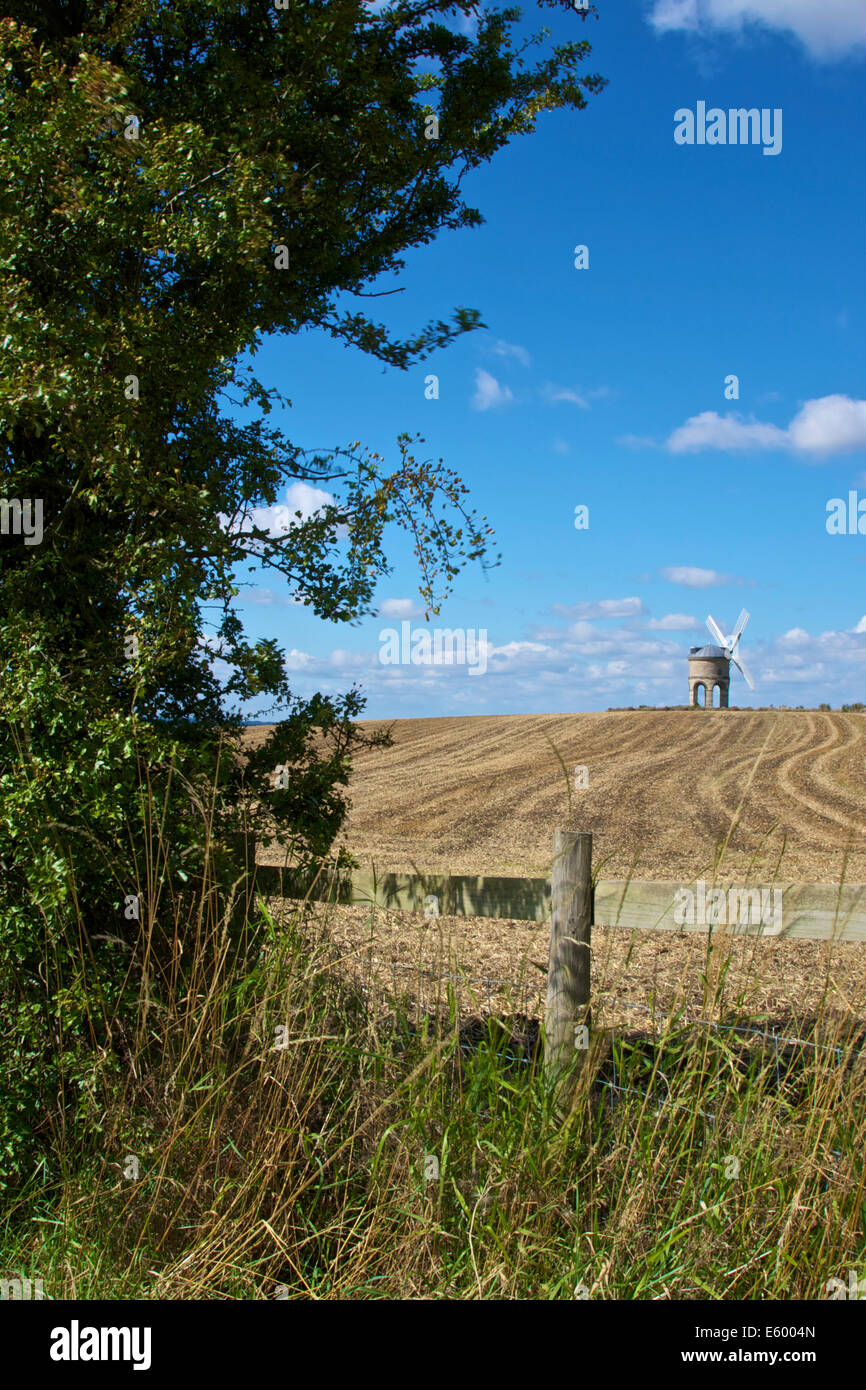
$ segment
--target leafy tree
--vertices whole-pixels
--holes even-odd
[[[237,565],[252,560],[283,575],[300,601],[331,621],[354,622],[372,610],[376,583],[389,570],[383,537],[392,522],[413,534],[427,613],[436,613],[462,563],[489,560],[490,526],[467,507],[465,486],[442,462],[418,461],[404,433],[391,468],[359,443],[314,453],[289,440],[267,418],[283,398],[247,365],[265,335],[314,327],[403,370],[482,324],[477,310],[462,307],[403,341],[341,296],[364,297],[377,276],[403,268],[401,252],[482,218],[460,198],[461,179],[553,107],[581,108],[604,79],[578,74],[590,45],[574,39],[527,67],[523,56],[547,31],[513,48],[517,8],[482,12],[474,38],[442,23],[474,5],[408,0],[376,13],[358,0],[55,0],[51,2],[0,4],[0,280],[5,314],[0,356],[0,481],[5,499],[41,504],[43,538],[32,546],[10,526],[0,538],[0,1005],[19,1060],[1,1139],[13,1171],[32,1133],[34,1109],[90,1066],[93,1050],[114,1043],[129,980],[158,991],[161,971],[176,967],[179,905],[188,886],[206,882],[211,855],[242,823],[273,829],[300,863],[327,854],[341,823],[361,695],[294,697],[275,641],[248,642],[235,609]],[[260,520],[292,480],[327,487],[335,501],[275,535]],[[267,745],[247,759],[240,757],[240,706],[264,694],[281,717]],[[143,923],[165,948],[140,959]],[[288,787],[274,788],[275,765],[290,768]]]

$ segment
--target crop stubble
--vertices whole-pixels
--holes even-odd
[[[689,711],[684,709],[556,715],[476,716],[363,722],[364,728],[393,727],[394,746],[358,753],[350,789],[352,808],[343,839],[360,863],[383,871],[544,876],[550,873],[554,828],[565,826],[593,831],[595,872],[606,878],[709,880],[721,851],[720,882],[866,882],[866,715],[810,711]],[[499,921],[444,919],[432,926],[408,915],[357,908],[332,909],[331,930],[342,949],[358,953],[370,972],[373,958],[403,965],[400,975],[421,989],[424,976],[448,969],[476,978],[521,980],[517,1001],[543,994],[547,927]],[[778,1017],[813,1012],[830,982],[831,1012],[863,1015],[866,952],[858,945],[738,939],[724,994],[731,999],[745,988],[757,1015]],[[699,936],[594,930],[594,998],[609,988],[622,1005],[656,999],[665,1007],[686,996],[692,1017],[705,1007],[706,940]],[[577,764],[587,767],[589,788],[568,790],[557,752],[572,778]],[[246,737],[257,744],[267,730],[251,728]],[[275,862],[277,856],[261,846],[259,862]],[[470,987],[489,997],[492,986]]]

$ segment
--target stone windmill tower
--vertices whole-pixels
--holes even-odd
[[[750,688],[755,689],[753,680],[735,653],[750,614],[742,609],[734,633],[726,639],[711,615],[706,620],[708,629],[719,645],[708,644],[703,646],[689,648],[689,707],[701,705],[708,708],[713,706],[715,689],[719,690],[719,708],[727,708],[729,704],[730,666],[731,660],[744,677]],[[702,701],[697,697],[700,690],[703,695]]]

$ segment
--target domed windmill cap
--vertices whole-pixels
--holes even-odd
[[[689,650],[689,659],[710,659],[717,660],[730,658],[730,653],[722,647],[707,644],[699,647],[691,647]]]

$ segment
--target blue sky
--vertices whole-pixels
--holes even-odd
[[[383,666],[380,633],[408,618],[414,631],[425,626],[409,546],[396,529],[390,539],[395,571],[380,587],[381,614],[355,627],[319,621],[262,575],[239,602],[248,634],[280,641],[298,694],[363,687],[368,717],[575,711],[686,703],[688,646],[710,640],[703,621],[710,612],[728,632],[743,606],[752,614],[741,645],[757,689],[733,672],[731,703],[808,705],[866,700],[866,534],[828,535],[828,502],[857,490],[866,503],[866,380],[864,376],[864,300],[866,3],[847,0],[616,0],[585,22],[566,12],[524,4],[526,31],[550,25],[552,41],[586,36],[594,48],[585,68],[610,80],[583,112],[552,113],[464,182],[464,197],[487,219],[481,228],[443,233],[374,288],[406,287],[372,306],[395,334],[410,334],[461,305],[477,308],[488,326],[405,373],[389,368],[318,333],[267,339],[255,360],[257,375],[293,400],[280,422],[294,442],[314,448],[360,441],[396,465],[399,432],[423,434],[419,457],[443,458],[470,486],[472,503],[493,523],[503,564],[487,574],[469,567],[432,625],[483,633],[484,670],[458,662]],[[677,144],[675,112],[710,108],[781,111],[781,149],[769,155],[761,144]],[[287,498],[292,510],[322,500],[297,488]],[[575,506],[589,507],[589,528],[575,529]],[[439,399],[425,399],[425,378],[438,376]],[[577,245],[588,247],[589,268],[574,268]],[[724,396],[730,375],[738,377],[739,399]]]

